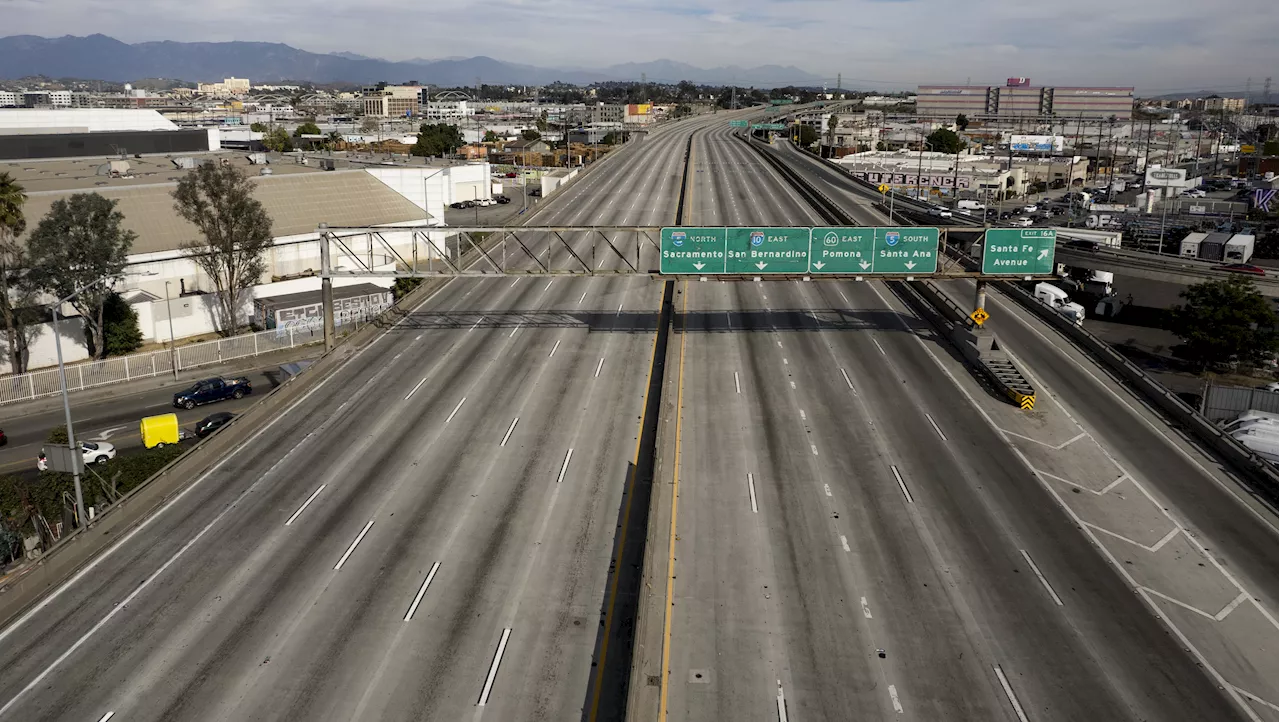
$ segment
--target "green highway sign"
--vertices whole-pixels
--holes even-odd
[[[679,273],[702,274],[724,273],[726,258],[726,228],[722,227],[704,228],[692,227],[661,228],[660,249],[660,271],[664,274],[675,274]]]
[[[873,252],[875,229],[867,227],[856,227],[852,228],[815,228],[811,230],[810,246],[811,270],[816,273],[862,274],[871,272],[873,261]]]
[[[988,229],[985,234],[982,257],[982,273],[990,275],[1004,274],[1011,275],[1048,275],[1054,271],[1054,253],[1056,241],[1056,231],[1049,229],[1017,229]]]
[[[810,229],[806,227],[789,228],[730,228],[726,230],[725,261],[724,272],[742,274],[779,273],[808,273],[809,267]]]
[[[748,120],[729,120],[729,126],[732,127],[744,128],[748,127]]]
[[[793,99],[787,98],[782,99],[774,99],[770,101],[773,106],[791,104],[794,102]]]
[[[845,228],[813,228],[811,234],[811,270],[815,273],[870,274],[886,273],[907,275],[916,274],[930,274],[936,272],[939,229],[913,227],[889,228],[849,227]]]
[[[775,123],[758,123],[752,126],[754,129],[769,130],[773,130],[777,131],[786,130],[787,126],[785,124]]]
[[[936,272],[939,238],[939,230],[935,228],[905,227],[901,228],[875,228],[875,243],[872,273],[915,274],[928,274]]]
[[[661,230],[660,272],[664,274],[725,274],[758,275],[765,274],[926,275],[936,273],[938,264],[939,228],[808,227],[740,228],[708,227],[668,227]]]

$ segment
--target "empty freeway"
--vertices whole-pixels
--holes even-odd
[[[450,279],[386,333],[356,352],[77,576],[1,630],[0,720],[123,719],[513,720],[623,719],[696,720],[1114,720],[1242,718],[1241,704],[1162,621],[1079,522],[1106,524],[1060,500],[1044,473],[1087,487],[1118,463],[1123,482],[1150,488],[1211,544],[1242,586],[1231,610],[1275,615],[1275,518],[1235,495],[1228,477],[1087,370],[1088,360],[1058,346],[1001,302],[992,304],[1021,357],[1053,390],[1042,413],[1027,416],[994,399],[907,303],[897,282],[660,282],[641,276],[507,277]],[[672,124],[606,159],[545,204],[532,222],[539,225],[822,225],[814,209],[717,115]],[[658,402],[663,408],[648,528],[637,526],[642,436]],[[1274,675],[1246,655],[1228,683],[1258,697],[1261,716],[1275,700]],[[1180,552],[1182,542],[1126,506],[1112,532]],[[640,612],[632,611],[635,565],[618,568],[619,547],[649,539]],[[885,224],[881,214],[832,177],[824,188],[862,224]],[[1135,573],[1172,574],[1168,560],[1135,559]],[[660,345],[664,300],[675,307],[671,333]],[[597,270],[623,269],[622,260],[601,254]],[[639,268],[658,267],[650,247]],[[1206,581],[1206,606],[1221,595]]]

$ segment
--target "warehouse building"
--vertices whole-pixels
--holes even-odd
[[[995,117],[1001,118],[1057,116],[1071,118],[1094,118],[1126,120],[1132,118],[1133,87],[1032,87],[1028,78],[1009,78],[1005,86],[933,85],[918,87],[917,115],[927,117],[952,118],[961,113],[971,118]]]

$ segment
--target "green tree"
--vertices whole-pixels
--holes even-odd
[[[33,285],[59,298],[79,292],[70,302],[83,320],[91,356],[97,360],[104,356],[104,307],[124,269],[128,253],[136,237],[134,232],[122,227],[124,216],[116,207],[117,201],[108,199],[96,193],[78,193],[54,202],[47,216],[40,221],[28,240]]]
[[[548,113],[544,108],[541,112],[535,123],[537,130],[544,133],[548,127]]]
[[[681,80],[676,87],[676,95],[681,100],[687,101],[696,99],[698,92],[698,88],[696,84],[686,80]]]
[[[272,222],[261,203],[253,195],[256,184],[236,167],[205,164],[183,177],[172,194],[176,212],[201,230],[204,241],[184,241],[181,248],[209,278],[218,294],[220,332],[227,336],[236,334],[241,326],[240,308],[247,290],[259,282],[265,270],[265,252],[273,243]]]
[[[962,113],[957,115],[955,122],[957,128],[961,131],[966,131],[969,124],[969,120],[965,114]]]
[[[534,129],[526,129],[521,132],[522,139],[528,141],[533,141],[541,138],[541,133]]]
[[[309,121],[303,123],[296,128],[293,134],[294,137],[300,137],[303,135],[320,135],[323,131],[313,122]]]
[[[410,151],[411,155],[422,157],[437,156],[453,152],[464,144],[463,138],[457,126],[443,123],[433,124],[424,123],[420,127],[416,142]]]
[[[270,151],[279,152],[291,152],[294,148],[293,143],[288,131],[281,127],[278,127],[266,134],[262,140],[263,145]]]
[[[423,283],[424,279],[420,277],[403,277],[396,279],[391,290],[392,290],[394,300],[398,301],[407,295]]]
[[[27,281],[24,248],[15,239],[25,231],[26,225],[23,207],[27,197],[22,186],[13,180],[8,172],[0,173],[0,323],[4,324],[12,374],[22,373],[25,369],[26,353],[35,326],[29,323],[31,314],[25,312],[25,307],[34,302],[35,291]]]
[[[105,352],[107,356],[121,356],[135,351],[142,345],[143,337],[139,326],[137,312],[118,294],[111,294],[104,307],[104,336]]]
[[[491,130],[486,130],[483,138],[483,142],[490,143],[498,142],[502,139],[495,131]]]
[[[258,132],[265,133],[270,130],[266,123],[259,122],[252,122],[249,129],[253,132]]]
[[[361,121],[360,129],[362,133],[377,133],[380,129],[380,121],[378,117],[372,116],[367,116]]]
[[[1249,278],[1233,277],[1225,280],[1210,281],[1186,288],[1180,295],[1187,303],[1175,307],[1170,318],[1170,330],[1184,340],[1186,357],[1202,367],[1240,363],[1261,365],[1276,353],[1277,316]]]
[[[965,142],[953,131],[943,128],[939,128],[931,133],[925,138],[929,148],[936,152],[954,154],[964,149],[966,146]]]
[[[604,136],[601,142],[606,145],[610,146],[614,145],[619,141],[618,137],[616,133],[611,131]]]
[[[808,125],[799,125],[798,138],[799,145],[807,147],[818,141],[819,138],[817,130]]]

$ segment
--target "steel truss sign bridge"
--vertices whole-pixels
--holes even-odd
[[[1049,276],[1054,270],[1055,232],[1043,229],[992,229],[985,234],[982,270],[968,270],[945,253],[947,232],[983,233],[982,229],[919,227],[722,227],[581,226],[504,226],[436,227],[416,226],[322,227],[318,230],[321,246],[321,278],[543,275],[548,276],[712,276],[724,279],[783,277],[835,278],[840,277],[925,278],[929,277],[1026,278]]]

